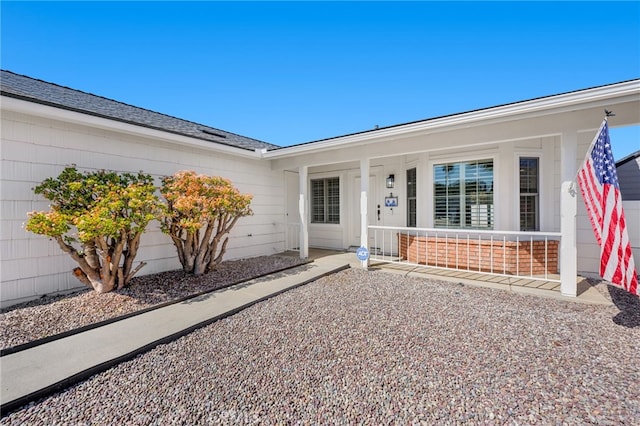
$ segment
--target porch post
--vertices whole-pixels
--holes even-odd
[[[577,132],[568,132],[561,135],[561,178],[562,182],[561,189],[561,235],[560,264],[561,282],[560,289],[562,295],[575,297],[577,294],[577,259],[576,226],[577,200],[575,177],[577,170]]]
[[[365,158],[360,161],[361,188],[360,207],[361,223],[360,242],[360,246],[368,248],[368,202],[369,180],[370,168],[369,159]],[[363,268],[368,268],[368,260],[360,262]]]
[[[299,211],[300,221],[299,244],[299,255],[302,260],[308,258],[308,232],[306,208],[308,196],[308,166],[299,166],[299,187],[300,191],[299,198]]]

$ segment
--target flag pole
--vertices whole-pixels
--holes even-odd
[[[588,157],[591,153],[592,149],[596,142],[601,132],[604,125],[608,123],[608,118],[616,115],[612,111],[605,109],[605,116],[595,136],[592,141],[587,150],[584,158],[582,164],[586,161]],[[580,172],[579,169],[574,178],[570,189],[575,191],[575,182],[579,179],[577,179]]]

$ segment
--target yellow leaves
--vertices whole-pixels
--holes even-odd
[[[25,225],[25,229],[29,231],[37,234],[55,237],[61,236],[67,232],[70,227],[70,219],[68,216],[57,211],[50,211],[48,212],[30,212],[28,215],[29,217]]]

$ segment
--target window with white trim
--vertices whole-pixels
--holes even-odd
[[[417,177],[416,168],[413,168],[406,171],[407,183],[407,227],[417,227]]]
[[[314,179],[311,180],[311,223],[340,224],[340,186],[338,177],[332,177],[334,178]]]
[[[492,229],[494,220],[494,207],[493,203],[494,185],[493,159],[484,160],[437,164],[433,165],[434,179],[434,226],[442,228],[459,228]]]
[[[521,157],[519,160],[519,205],[520,227],[521,231],[539,231],[539,158],[535,157]]]

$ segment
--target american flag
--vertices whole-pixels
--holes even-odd
[[[634,295],[638,295],[638,276],[635,268],[622,205],[622,199],[619,187],[615,164],[612,153],[607,120],[605,118],[593,141],[583,164],[578,173],[578,181],[586,208],[598,243],[601,249],[600,262],[600,276],[606,280],[625,289]]]

